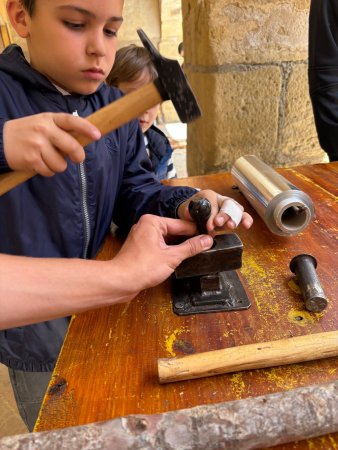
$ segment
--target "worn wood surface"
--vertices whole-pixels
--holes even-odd
[[[132,302],[86,313],[73,318],[36,426],[37,431],[89,423],[130,414],[149,414],[273,393],[298,387],[338,380],[338,357],[285,366],[235,373],[163,385],[159,384],[157,376],[157,358],[175,356],[334,330],[338,330],[338,278],[336,274],[338,247],[338,163],[284,169],[279,172],[300,189],[310,195],[314,203],[316,216],[308,228],[298,236],[284,237],[273,235],[240,193],[232,188],[232,181],[229,173],[173,180],[171,184],[213,189],[222,194],[231,196],[243,204],[255,219],[252,229],[247,231],[239,228],[237,232],[244,244],[243,267],[239,272],[252,304],[251,308],[245,311],[178,317],[172,311],[169,280],[157,287],[143,292]],[[316,257],[318,264],[317,273],[329,300],[329,306],[319,314],[307,312],[289,266],[291,259],[299,253],[309,253]],[[338,435],[328,436],[277,448],[330,450],[338,448]],[[108,237],[99,259],[111,258],[120,244]]]

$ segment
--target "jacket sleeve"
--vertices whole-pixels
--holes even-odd
[[[331,161],[338,160],[338,0],[311,0],[310,10],[309,31],[309,86],[316,127],[320,144],[323,149],[328,154]]]
[[[122,181],[114,211],[113,221],[124,230],[129,230],[132,225],[137,222],[142,215],[148,213],[168,217],[175,218],[177,208],[181,203],[195,194],[198,191],[189,187],[172,187],[161,184],[153,173],[150,161],[145,149],[144,139],[143,134],[138,126],[138,123],[135,121],[130,123],[131,130],[128,141],[126,162]]]

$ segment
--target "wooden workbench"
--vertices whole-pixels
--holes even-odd
[[[170,184],[212,189],[222,194],[235,197],[255,219],[253,227],[247,231],[241,228],[236,231],[244,244],[243,267],[239,272],[252,304],[250,309],[239,312],[222,312],[180,317],[172,312],[170,280],[152,289],[143,292],[131,302],[90,312],[73,317],[48,392],[45,397],[35,432],[100,421],[130,414],[155,413],[266,394],[338,379],[338,359],[334,358],[266,369],[248,371],[162,385],[157,382],[157,358],[175,356],[338,329],[338,201],[338,162],[281,169],[280,173],[300,189],[310,195],[314,203],[316,215],[309,227],[301,234],[293,237],[280,237],[272,234],[238,190],[233,190],[231,177],[229,173],[172,180]],[[289,269],[290,259],[300,253],[311,253],[318,261],[317,272],[330,304],[321,314],[310,313],[305,310],[302,297]],[[337,434],[289,445],[279,446],[278,449],[337,449],[338,438]],[[110,259],[121,244],[109,236],[98,259]]]

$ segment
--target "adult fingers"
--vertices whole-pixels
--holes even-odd
[[[210,235],[202,234],[204,235],[195,236],[191,238],[187,239],[183,242],[174,246],[175,250],[175,254],[180,258],[180,262],[187,258],[194,256],[199,253],[203,251],[207,250],[212,247],[213,243],[213,239]],[[171,236],[179,236],[184,235],[186,236],[195,234],[197,230],[197,225],[193,222],[176,219],[161,218],[163,219],[165,224],[165,231],[162,232],[164,237]]]
[[[213,244],[213,238],[208,235],[199,235],[188,239],[182,243],[175,246],[175,251],[178,251],[182,261],[188,258],[196,255],[202,252],[211,248]]]
[[[162,218],[156,217],[161,222],[163,235],[166,236],[170,235],[173,236],[191,236],[197,233],[197,227],[195,223],[187,220],[177,219],[166,218]]]

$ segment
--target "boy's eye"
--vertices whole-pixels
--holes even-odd
[[[84,26],[84,24],[83,23],[79,23],[67,21],[64,21],[64,24],[69,28],[74,30],[78,30],[83,28]]]
[[[109,37],[117,37],[117,31],[113,29],[106,29],[108,28],[104,29],[105,34]]]

